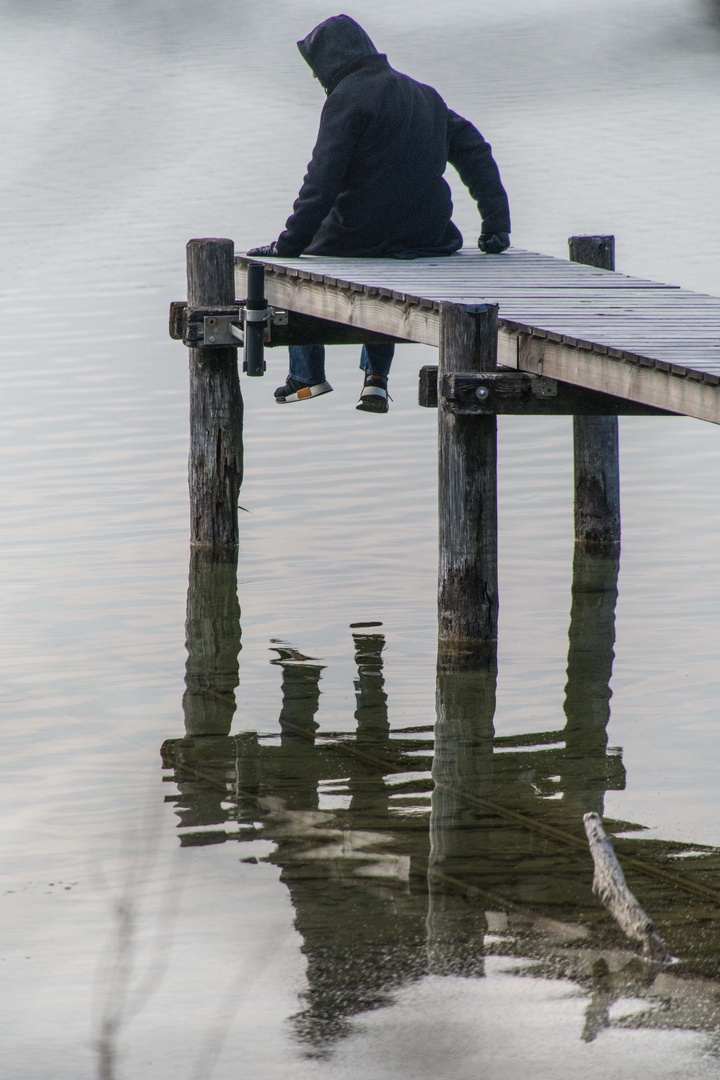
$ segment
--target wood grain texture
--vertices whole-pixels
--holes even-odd
[[[237,349],[231,346],[194,348],[189,349],[190,385],[190,431],[189,476],[191,544],[215,549],[236,548],[238,544],[238,499],[243,470],[243,403],[238,376]],[[234,248],[232,240],[220,239],[190,240],[187,246],[188,303],[190,307],[229,305],[234,301]]]
[[[575,539],[580,545],[607,546],[618,546],[620,542],[620,495],[618,431],[617,416],[575,416],[573,431],[575,499],[574,504]]]
[[[679,414],[692,416],[715,423],[720,423],[720,396],[717,385],[677,376],[654,367],[646,367],[628,360],[581,351],[564,343],[528,336],[521,336],[518,352],[518,365],[521,369],[644,403]]]
[[[325,319],[391,336],[395,338],[438,346],[439,312],[389,296],[367,294],[328,286],[324,281],[315,281],[267,272],[265,290],[268,301],[272,306],[298,311],[316,318]],[[239,296],[244,295],[246,274],[239,271],[236,275],[236,286]]]
[[[491,642],[497,639],[498,609],[497,552],[497,424],[495,416],[456,415],[441,402],[438,411],[439,475],[439,548],[438,617],[440,641],[462,647],[470,643]],[[447,371],[464,372],[490,371],[495,369],[497,354],[497,308],[489,306],[483,314],[469,314],[465,308],[450,304],[442,304],[440,317],[439,378]]]
[[[568,242],[570,261],[610,271],[615,271],[615,238],[611,235],[580,235],[570,237]]]

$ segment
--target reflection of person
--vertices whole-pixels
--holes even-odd
[[[386,55],[378,53],[365,31],[346,14],[324,20],[297,47],[328,94],[313,155],[292,213],[277,242],[249,251],[250,255],[295,257],[301,254],[408,259],[420,257],[450,255],[462,247],[462,236],[452,221],[451,192],[443,177],[448,161],[454,166],[477,203],[483,222],[478,246],[487,254],[499,254],[509,246],[510,223],[508,202],[490,147],[473,125],[448,108],[436,90],[390,68]],[[324,372],[324,346],[291,346],[288,382],[274,393],[279,403],[308,399],[330,391]],[[388,412],[387,379],[395,346],[389,344],[365,345],[361,360],[365,381],[358,408],[370,412]]]

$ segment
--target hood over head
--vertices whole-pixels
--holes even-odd
[[[327,19],[314,28],[306,38],[298,42],[299,51],[329,94],[346,73],[366,57],[377,55],[377,50],[369,37],[359,24],[347,15],[342,14]]]

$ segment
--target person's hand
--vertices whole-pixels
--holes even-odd
[[[483,253],[490,254],[499,254],[506,250],[510,245],[510,234],[503,231],[491,234],[482,234],[478,240],[478,246]]]
[[[277,241],[272,241],[271,243],[251,249],[246,252],[247,256],[265,257],[277,255]]]

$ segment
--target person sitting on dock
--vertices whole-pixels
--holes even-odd
[[[508,202],[490,146],[472,124],[448,108],[436,90],[394,70],[357,22],[343,14],[321,22],[297,47],[327,93],[312,158],[291,215],[277,241],[248,251],[247,255],[295,257],[301,254],[352,257],[408,259],[450,255],[462,247],[462,236],[452,220],[451,190],[443,177],[448,162],[454,166],[477,204],[483,223],[478,245],[486,254],[499,254],[509,246],[510,221]],[[290,346],[290,368],[286,383],[274,392],[278,404],[308,399],[332,391],[325,377],[324,345]],[[357,409],[381,413],[388,411],[387,382],[395,345],[371,344],[363,347],[360,365],[366,375]]]

